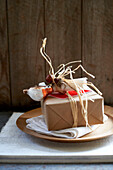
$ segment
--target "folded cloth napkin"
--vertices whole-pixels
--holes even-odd
[[[92,130],[88,127],[81,127],[71,128],[55,131],[48,131],[48,129],[44,119],[44,116],[43,115],[39,115],[41,116],[31,118],[26,120],[27,125],[26,126],[28,129],[33,130],[39,133],[52,136],[58,137],[71,139],[76,138],[82,137],[82,136],[91,132],[96,129],[99,125],[93,125],[91,126]],[[107,120],[107,116],[105,114],[105,120]]]

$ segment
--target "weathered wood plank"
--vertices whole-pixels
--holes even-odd
[[[81,0],[46,0],[45,3],[45,34],[48,39],[47,46],[47,52],[48,54],[51,58],[52,59],[54,68],[57,70],[57,67],[59,64],[66,63],[73,60],[80,60],[81,58]],[[80,76],[81,78],[81,71],[76,72],[76,76]],[[46,74],[48,74],[48,65],[46,65]],[[78,65],[74,65],[75,68]]]
[[[94,84],[103,92],[103,96],[105,97],[105,102],[108,104],[113,104],[113,53],[113,1],[111,0],[86,0],[84,1],[83,1],[82,26],[83,26],[82,33],[83,38],[82,44],[83,44],[82,48],[83,52],[83,63],[85,67],[88,71],[92,73],[97,77],[94,81],[93,79]]]
[[[42,41],[43,36],[44,38],[44,14],[43,1],[37,0],[29,0],[31,1],[25,0],[8,0],[8,20],[9,26],[8,24],[9,32],[10,61],[11,69],[11,81],[12,101],[13,107],[17,107],[17,105],[20,109],[22,106],[29,106],[34,104],[34,103],[28,96],[23,94],[22,91],[23,89],[28,88],[37,84],[41,81],[45,79],[45,70],[44,68],[45,62],[41,56],[39,52],[39,48],[40,48]]]
[[[9,108],[10,106],[10,85],[9,72],[9,68],[8,51],[8,45],[7,24],[7,17],[6,10],[7,12],[6,5],[6,1],[4,0],[0,0],[0,110],[5,109],[5,110]]]

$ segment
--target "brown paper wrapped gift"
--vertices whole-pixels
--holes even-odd
[[[42,112],[44,115],[48,130],[59,130],[73,127],[74,120],[73,117],[69,100],[68,98],[63,99],[51,97],[47,97],[42,103]],[[97,94],[97,93],[93,91],[88,93],[88,98],[90,97],[91,100],[88,99],[88,119],[89,125],[100,124],[104,123],[103,122],[104,116],[104,101],[103,97]],[[75,99],[76,97],[78,111],[77,114],[77,126],[85,126],[86,124],[86,123],[81,112],[81,108],[78,96],[74,96]],[[85,98],[83,98],[84,103],[85,102]],[[94,102],[90,101],[93,100],[94,100]]]

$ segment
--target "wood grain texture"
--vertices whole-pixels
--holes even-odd
[[[70,61],[76,60],[80,60],[81,58],[81,0],[46,0],[45,3],[45,35],[48,39],[47,46],[47,52],[48,54],[51,58],[53,62],[53,65],[56,71],[59,64],[66,63]],[[81,71],[77,71],[75,75],[81,77]],[[48,73],[48,65],[46,65],[46,76]],[[74,67],[78,66],[76,65],[72,66]]]
[[[45,68],[44,70],[45,63],[40,54],[39,49],[41,45],[42,41],[42,39],[44,36],[44,14],[43,1],[37,0],[29,0],[31,1],[25,0],[8,0],[8,20],[9,26],[8,24],[9,32],[9,44],[10,52],[9,50],[10,57],[11,73],[11,83],[12,101],[13,107],[17,107],[17,105],[20,109],[22,106],[29,106],[37,103],[33,102],[28,96],[23,94],[23,89],[28,88],[37,84],[45,79]]]
[[[82,23],[82,44],[83,60],[83,64],[88,71],[92,73],[97,77],[94,81],[93,79],[94,84],[103,92],[103,95],[107,104],[113,104],[113,53],[113,1],[111,0],[83,0],[83,4]]]
[[[8,45],[7,24],[6,3],[6,1],[4,0],[0,0],[0,110],[5,108],[6,109],[10,107],[10,84],[9,73],[9,69],[8,52]]]
[[[42,38],[46,37],[48,38],[47,45],[47,52],[52,59],[55,70],[57,70],[57,66],[62,63],[66,63],[70,61],[82,59],[83,65],[89,73],[90,72],[96,76],[96,80],[89,79],[102,91],[105,98],[105,103],[113,105],[113,89],[112,91],[113,83],[113,0],[42,0],[0,0],[0,108],[8,108],[11,106],[21,108],[39,104],[33,101],[27,96],[22,93],[23,89],[33,86],[39,82],[44,81],[45,77],[48,73],[49,68],[40,54],[39,50],[42,43]],[[81,70],[76,72],[76,77],[81,77]],[[77,66],[73,64],[73,68]]]

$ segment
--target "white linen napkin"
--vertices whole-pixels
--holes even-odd
[[[99,124],[97,125],[93,125],[91,126],[92,130],[88,127],[81,127],[71,128],[55,131],[48,131],[48,129],[44,119],[44,116],[43,115],[39,115],[41,116],[31,118],[26,120],[27,125],[26,126],[28,129],[33,130],[39,133],[52,136],[64,138],[68,138],[69,139],[82,137],[82,136],[91,132],[97,128],[98,126],[99,128]],[[107,116],[105,114],[105,120],[107,120]]]

